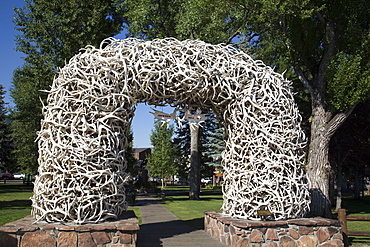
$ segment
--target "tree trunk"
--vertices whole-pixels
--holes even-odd
[[[329,151],[329,145],[331,137],[347,118],[353,110],[352,108],[346,112],[339,113],[332,118],[330,113],[325,110],[324,105],[319,103],[319,101],[314,101],[312,112],[311,135],[309,150],[307,161],[308,170],[307,171],[307,175],[310,181],[310,191],[311,195],[310,216],[318,216],[332,218],[329,194],[329,176],[331,168],[328,155]]]
[[[164,181],[164,177],[162,175],[161,182],[161,189],[163,190],[165,187]]]
[[[332,169],[329,175],[329,191],[330,205],[335,205],[335,190],[336,178],[333,173],[333,171]],[[330,158],[329,159],[330,161]]]
[[[191,162],[190,179],[190,186],[189,199],[193,200],[197,200],[199,199],[200,189],[200,164],[199,143],[199,124],[195,123],[190,123],[191,145],[191,151],[190,158]]]
[[[327,130],[326,125],[328,121],[328,115],[322,105],[317,105],[313,107],[311,129],[311,136],[308,157],[308,169],[307,174],[310,181],[311,204],[310,208],[312,216],[331,217],[329,194],[329,176],[330,166],[328,156],[330,138],[327,134]]]
[[[336,183],[337,187],[337,191],[336,206],[336,211],[341,208],[342,200],[342,163],[340,162],[338,162],[338,167]]]
[[[355,200],[359,200],[361,198],[360,195],[360,175],[359,166],[357,162],[356,161],[355,167],[354,184],[354,198]]]
[[[300,80],[310,93],[312,106],[312,114],[311,133],[308,157],[307,158],[307,175],[310,181],[311,205],[310,212],[311,216],[318,216],[331,217],[331,210],[329,198],[329,173],[331,168],[329,163],[329,159],[328,155],[330,139],[336,131],[352,112],[355,106],[345,112],[338,113],[334,117],[331,112],[327,110],[327,103],[325,98],[327,89],[326,78],[327,69],[331,59],[336,53],[335,49],[336,45],[335,25],[318,11],[318,20],[324,24],[327,47],[318,65],[315,73],[311,75],[313,77],[311,81],[304,73],[300,66],[295,66],[294,69]]]
[[[309,168],[307,174],[311,182],[310,186],[311,202],[310,208],[312,216],[331,217],[330,211],[329,190],[329,178],[327,168],[328,164],[327,155],[328,149],[324,140],[318,140],[313,143],[319,144],[317,147],[324,146],[322,149],[318,148],[310,148],[309,159],[308,164]]]
[[[361,197],[362,195],[361,199],[364,200],[365,194],[364,186],[365,184],[365,178],[366,177],[362,176],[361,183]]]

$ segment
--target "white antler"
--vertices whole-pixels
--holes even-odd
[[[39,175],[35,182],[33,201],[33,213],[37,220],[56,221],[73,221],[77,223],[96,222],[119,216],[126,207],[124,186],[126,161],[124,157],[127,144],[126,138],[137,103],[142,102],[157,105],[169,104],[173,106],[193,105],[211,107],[226,126],[226,149],[223,154],[224,178],[224,213],[241,218],[258,219],[257,210],[268,209],[279,219],[300,217],[307,212],[310,200],[303,165],[305,137],[299,125],[301,120],[290,89],[290,83],[261,62],[252,60],[248,55],[229,46],[208,44],[197,40],[178,41],[172,38],[144,41],[130,38],[125,40],[107,39],[99,49],[90,46],[70,60],[54,81],[48,97],[48,104],[44,108],[44,119],[38,136],[39,150]]]

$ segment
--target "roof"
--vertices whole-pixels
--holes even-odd
[[[140,153],[147,150],[151,150],[151,148],[133,148],[133,153]]]

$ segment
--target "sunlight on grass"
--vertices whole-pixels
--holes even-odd
[[[353,216],[357,216],[370,217],[370,195],[365,195],[364,200],[356,200],[352,199],[352,196],[346,196],[343,202],[342,207],[347,210],[347,215]],[[347,229],[350,231],[355,231],[370,232],[370,221],[347,221]],[[370,246],[370,237],[354,236],[349,236],[349,239],[352,245],[356,246],[357,245],[363,245],[365,244]]]
[[[24,185],[22,185],[21,189],[17,189],[17,186],[2,185],[0,191],[0,226],[5,224],[22,218],[30,214],[31,210],[31,202],[30,198],[32,195],[31,191],[25,192],[25,190],[31,190],[32,187]],[[4,187],[10,191],[12,192],[5,192]]]
[[[204,211],[220,211],[223,202],[221,192],[215,192],[211,190],[203,189],[203,193],[200,200],[188,200],[188,196],[189,186],[167,186],[165,190],[174,192],[176,195],[166,196],[161,202],[168,210],[189,225],[202,229],[204,228]],[[32,185],[16,184],[0,184],[0,226],[5,224],[22,218],[30,214],[31,208]],[[370,217],[370,195],[366,195],[364,200],[354,200],[349,196],[344,198],[343,202],[343,206],[347,211],[347,215]],[[348,231],[363,231],[370,232],[370,222],[362,221],[348,221]],[[370,237],[357,237],[349,236],[350,243],[354,246],[359,246],[370,245]],[[138,218],[140,226],[142,224],[141,219],[140,208],[136,207],[129,207],[128,210],[133,210]]]
[[[370,232],[370,222],[368,221],[347,221],[347,227],[349,231],[363,231]]]
[[[139,223],[140,226],[142,224],[142,220],[141,215],[140,208],[136,207],[128,207],[127,211],[128,210],[130,210],[134,211],[135,214],[138,219]]]
[[[190,189],[189,185],[166,185],[163,190],[179,191],[189,191],[189,187]],[[162,186],[158,186],[156,187],[160,189],[161,187]]]
[[[202,229],[204,228],[204,221],[203,223],[204,215],[204,211],[220,211],[221,206],[223,201],[222,199],[222,195],[201,195],[201,200],[189,200],[187,195],[185,196],[168,196],[163,200],[161,201],[166,208],[180,219],[186,223],[194,227]]]
[[[182,195],[180,196],[166,196],[165,200],[160,200],[166,208],[184,222],[196,228],[204,229],[204,211],[220,211],[222,204],[222,195],[211,195],[201,196],[201,200],[188,200],[188,195]],[[353,215],[370,217],[370,196],[366,196],[364,201],[358,201],[348,198],[343,202],[343,206],[348,210],[348,215]],[[348,222],[348,231],[363,231],[370,232],[370,222],[358,221],[356,222]],[[355,236],[357,237],[350,236],[349,238],[352,245],[370,245],[370,238]]]
[[[1,226],[7,223],[12,222],[25,217],[31,214],[31,202],[30,198],[33,194],[32,191],[33,187],[32,185],[16,184],[0,184],[0,226]],[[133,210],[135,214],[139,220],[139,224],[141,224],[141,218],[140,209],[135,207],[128,207],[128,210]]]

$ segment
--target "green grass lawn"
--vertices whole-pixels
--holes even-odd
[[[189,186],[166,186],[166,197],[160,201],[169,210],[186,223],[197,228],[203,228],[204,211],[220,211],[223,202],[221,193],[210,189],[202,189],[200,200],[188,200],[188,196]],[[24,217],[30,214],[31,210],[31,203],[30,198],[32,195],[32,185],[16,184],[0,184],[0,226]],[[359,201],[354,200],[349,197],[345,197],[343,201],[343,206],[347,211],[347,215],[365,216],[370,217],[370,195],[366,195],[364,199]],[[348,222],[348,231],[365,231],[370,232],[370,222],[362,221]],[[350,244],[355,245],[365,244],[370,245],[370,238],[364,237],[357,237],[349,236]],[[128,210],[133,210],[141,223],[140,209],[137,207],[129,207]]]
[[[203,229],[204,222],[203,221],[204,216],[203,211],[219,211],[223,201],[221,195],[201,195],[201,200],[195,201],[187,200],[187,194],[189,190],[189,187],[182,187],[186,190],[178,195],[166,196],[166,198],[161,201],[166,208],[186,223],[192,226]],[[351,199],[351,197],[345,197],[343,201],[343,206],[347,211],[347,215],[370,217],[370,195],[366,195],[364,199],[359,201]],[[348,231],[361,231],[370,232],[370,221],[348,221]],[[370,245],[370,238],[366,237],[353,236],[349,236],[350,244],[353,245]],[[177,191],[170,186],[165,187],[169,191]],[[202,191],[206,194],[212,190],[203,189]]]
[[[343,208],[347,209],[347,215],[355,216],[359,216],[370,217],[370,196],[366,196],[364,200],[359,201],[347,198],[343,203]],[[352,231],[366,231],[370,232],[370,221],[348,221],[347,224],[349,230]]]
[[[15,184],[0,184],[0,226],[5,224],[22,218],[30,215],[31,211],[31,202],[30,198],[32,195],[33,185]],[[128,210],[133,210],[138,218],[141,225],[141,217],[139,208],[132,207],[128,207]]]
[[[220,211],[221,206],[223,201],[222,198],[222,194],[216,195],[201,195],[199,200],[188,200],[188,195],[178,195],[166,196],[161,202],[168,210],[174,214],[180,219],[186,223],[197,228],[204,229],[204,211]]]
[[[178,191],[189,191],[189,186],[185,185],[166,185],[163,190]],[[157,188],[161,189],[161,186],[157,186]]]
[[[348,215],[355,216],[359,216],[370,217],[370,195],[365,195],[364,200],[355,200],[348,196],[344,198],[343,202],[342,207],[346,209]],[[370,221],[347,221],[347,227],[349,231],[359,231],[370,232]],[[365,244],[370,246],[370,237],[349,236],[350,243],[353,245],[361,245]]]
[[[135,214],[139,221],[139,225],[143,224],[142,223],[142,220],[140,210],[140,208],[136,207],[128,207],[127,211],[128,210],[130,210],[134,211]]]
[[[190,189],[188,185],[167,185],[164,189],[166,196],[161,202],[168,210],[174,214],[180,219],[186,223],[192,226],[197,228],[204,229],[204,211],[220,211],[223,202],[221,190],[220,188],[213,189],[211,188],[202,188],[202,192],[200,194],[200,200],[188,200],[188,195]]]
[[[30,214],[31,208],[31,203],[30,198],[32,194],[33,185],[13,184],[1,184],[0,187],[0,226],[13,221],[17,220],[26,216]]]

